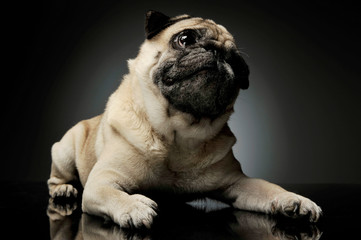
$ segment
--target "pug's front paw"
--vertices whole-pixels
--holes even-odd
[[[130,195],[128,200],[126,206],[122,206],[118,213],[114,213],[114,221],[122,227],[129,228],[135,227],[136,228],[140,228],[144,226],[149,229],[153,222],[153,220],[157,215],[156,211],[158,207],[156,203],[152,200],[142,195],[138,194],[133,194],[135,195]]]
[[[50,191],[49,190],[50,195],[52,198],[61,197],[77,197],[78,193],[77,189],[72,185],[70,184],[58,184],[60,185],[56,185],[49,187]]]
[[[281,214],[292,218],[309,217],[309,222],[317,222],[319,218],[322,214],[322,210],[319,206],[309,199],[291,192],[286,192],[276,195],[271,204],[271,214]]]

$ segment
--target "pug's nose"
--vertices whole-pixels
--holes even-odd
[[[205,42],[202,47],[207,51],[213,53],[215,57],[220,58],[225,58],[226,56],[226,49],[223,47],[221,42],[214,40],[209,40]]]

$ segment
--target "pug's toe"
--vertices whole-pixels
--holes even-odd
[[[50,196],[53,198],[58,197],[77,197],[78,193],[77,189],[70,184],[61,184],[53,187],[50,192]]]

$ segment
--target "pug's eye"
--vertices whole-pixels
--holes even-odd
[[[181,32],[175,40],[175,41],[179,47],[184,48],[193,44],[194,44],[198,41],[198,37],[195,31],[191,30],[186,30],[182,32]]]

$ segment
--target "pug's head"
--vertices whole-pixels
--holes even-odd
[[[249,85],[248,77],[249,73],[248,67],[237,48],[231,34],[222,26],[217,24],[211,20],[182,15],[177,17],[171,18],[159,12],[149,11],[146,16],[146,22],[145,26],[147,39],[141,49],[137,59],[141,58],[139,71],[157,87],[163,96],[173,108],[192,115],[196,118],[209,118],[214,119],[231,110],[240,89],[247,89]]]

